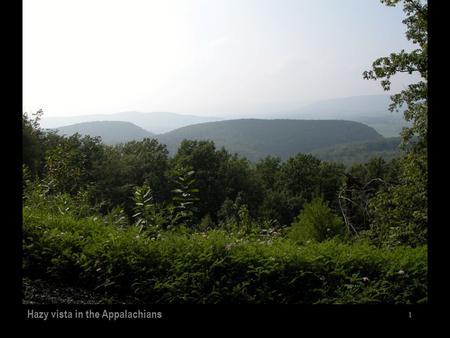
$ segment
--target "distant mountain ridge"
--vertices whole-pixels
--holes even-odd
[[[228,151],[237,153],[251,160],[255,161],[270,155],[286,159],[299,153],[306,153],[316,149],[324,148],[340,144],[362,141],[377,140],[382,140],[383,136],[370,127],[358,122],[338,120],[288,120],[238,119],[198,124],[184,127],[156,136],[160,143],[166,144],[170,153],[174,154],[183,139],[196,140],[212,140],[217,147],[225,147]]]
[[[210,140],[214,142],[217,148],[224,147],[232,153],[237,153],[252,161],[256,161],[267,156],[277,156],[284,160],[299,153],[310,153],[324,160],[346,163],[364,162],[371,156],[381,156],[385,158],[391,158],[396,156],[395,146],[400,142],[387,140],[372,128],[359,122],[338,120],[302,120],[274,119],[270,120],[258,119],[237,119],[197,124],[179,128],[170,132],[157,135],[149,132],[129,122],[117,121],[103,121],[87,122],[56,128],[59,135],[69,136],[76,133],[83,135],[100,136],[103,142],[110,145],[148,138],[155,138],[161,143],[166,145],[171,155],[175,154],[182,140]]]
[[[87,122],[106,121],[117,121],[130,122],[152,133],[159,134],[188,125],[199,123],[216,121],[221,119],[217,117],[210,117],[178,114],[169,112],[154,112],[150,113],[134,112],[121,112],[123,113],[109,114],[104,114],[86,115],[63,117],[43,117],[40,125],[44,128],[58,128],[75,124]]]
[[[59,135],[63,135],[70,136],[76,133],[81,135],[100,136],[105,144],[111,144],[124,143],[135,140],[141,140],[145,138],[154,138],[155,134],[151,133],[144,129],[129,122],[119,121],[94,121],[92,122],[86,122],[54,128]]]
[[[390,95],[371,95],[369,96],[363,96],[347,97],[323,100],[305,105],[295,110],[274,115],[269,115],[277,118],[300,119],[330,119],[349,120],[363,123],[375,129],[381,134],[386,137],[398,137],[403,127],[410,126],[404,119],[402,111],[394,112],[389,111]]]
[[[134,111],[102,115],[103,114],[61,117],[49,117],[43,116],[41,123],[42,128],[53,128],[85,122],[102,121],[127,121],[156,134],[165,133],[189,125],[226,120],[233,120],[239,118],[276,119],[299,119],[344,120],[360,122],[372,127],[385,137],[398,137],[402,128],[409,125],[404,119],[402,112],[392,112],[388,110],[390,99],[390,95],[372,95],[368,96],[361,96],[338,98],[318,101],[306,104],[302,103],[276,103],[244,105],[245,109],[239,105],[227,107],[230,112],[244,110],[248,113],[241,112],[240,117],[224,114],[225,117],[202,116],[179,114],[168,112],[156,112],[146,113]]]
[[[187,115],[165,112],[144,113],[136,112],[125,112],[116,114],[63,117],[43,117],[40,124],[44,128],[58,128],[60,134],[70,135],[77,132],[83,135],[100,136],[105,144],[114,144],[143,139],[144,137],[157,138],[161,143],[166,144],[170,153],[174,154],[183,139],[213,140],[218,148],[223,146],[231,152],[235,152],[253,161],[268,155],[278,156],[285,159],[299,152],[312,153],[322,158],[349,163],[355,160],[360,161],[365,160],[367,156],[378,155],[385,157],[397,156],[391,142],[384,142],[382,137],[398,137],[402,128],[408,125],[404,120],[402,112],[391,113],[388,109],[391,98],[387,95],[373,95],[369,96],[348,97],[319,101],[298,106],[273,104],[256,117],[233,119],[230,115],[226,118]],[[271,110],[276,111],[278,105],[280,109],[277,113],[266,113]],[[376,151],[373,147],[381,148]]]

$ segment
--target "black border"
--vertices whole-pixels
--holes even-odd
[[[149,329],[160,327],[171,329],[205,328],[212,324],[217,326],[218,330],[210,333],[219,333],[228,330],[238,324],[263,328],[278,327],[280,333],[289,327],[295,328],[299,334],[303,325],[308,326],[314,323],[319,331],[326,328],[332,322],[341,324],[333,328],[351,329],[360,323],[370,323],[376,326],[387,324],[395,324],[406,327],[413,323],[442,319],[445,312],[437,307],[444,304],[445,293],[437,291],[445,282],[444,275],[447,265],[438,263],[439,259],[445,257],[438,250],[444,246],[445,236],[439,233],[447,226],[443,213],[447,203],[443,193],[448,190],[443,182],[448,183],[439,177],[439,171],[445,164],[446,145],[439,137],[446,134],[444,130],[448,126],[438,121],[446,114],[445,105],[442,99],[445,87],[439,78],[447,68],[439,62],[448,55],[441,50],[439,41],[445,41],[444,31],[436,26],[449,20],[442,17],[446,12],[438,7],[443,1],[429,1],[429,144],[429,291],[429,304],[396,306],[382,305],[303,306],[289,305],[170,305],[139,306],[37,305],[22,305],[21,252],[21,224],[22,220],[21,207],[21,160],[22,146],[21,127],[22,95],[22,1],[11,1],[12,9],[4,12],[10,22],[5,31],[12,47],[5,53],[11,58],[5,65],[8,70],[12,70],[13,76],[7,82],[7,97],[11,105],[2,117],[7,119],[3,129],[13,133],[3,133],[6,137],[3,144],[7,152],[5,160],[8,164],[4,182],[8,184],[5,213],[10,216],[3,225],[7,232],[2,238],[7,250],[2,257],[9,265],[9,272],[1,275],[8,282],[6,294],[11,297],[11,301],[1,307],[5,313],[1,321],[11,324],[18,320],[21,324],[15,328],[34,327],[47,328],[55,323],[66,328],[70,326],[82,328],[85,324],[96,323],[103,327],[116,327],[122,324],[128,324],[132,327],[140,326]],[[28,309],[52,311],[57,309],[70,311],[84,309],[118,311],[144,309],[148,311],[162,311],[163,319],[139,320],[119,320],[115,322],[104,320],[73,320],[43,321],[26,319]]]
[[[443,272],[442,267],[446,265],[444,261],[445,254],[442,250],[445,246],[445,242],[449,237],[445,235],[446,226],[448,217],[445,212],[448,208],[447,201],[443,197],[449,189],[445,173],[446,169],[445,158],[446,149],[445,136],[449,132],[444,129],[449,126],[444,123],[445,108],[449,103],[444,101],[444,92],[446,88],[444,79],[446,67],[444,61],[445,55],[442,42],[446,40],[444,28],[447,18],[443,18],[446,13],[443,1],[435,0],[428,0],[429,11],[428,44],[428,110],[428,166],[429,170],[428,193],[428,227],[429,231],[428,238],[428,301],[435,318],[442,318],[446,297]]]

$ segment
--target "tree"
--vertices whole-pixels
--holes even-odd
[[[279,179],[280,170],[281,164],[281,159],[278,157],[267,156],[266,158],[262,159],[256,164],[255,171],[256,177],[260,185],[266,190],[270,190],[274,189]]]
[[[284,195],[284,199],[288,201],[289,209],[289,224],[303,207],[304,203],[311,201],[314,197],[322,194],[325,200],[332,203],[331,207],[336,210],[338,209],[336,201],[337,194],[343,179],[344,166],[340,165],[323,162],[309,154],[300,154],[290,158],[282,165],[280,173],[280,180],[278,189],[285,192],[279,195],[280,197]]]
[[[369,209],[371,213],[372,221],[372,226],[371,230],[368,234],[372,241],[380,245],[387,245],[391,246],[405,244],[412,246],[424,245],[427,241],[427,226],[428,222],[427,205],[427,185],[426,178],[423,174],[425,163],[420,164],[419,160],[412,161],[407,157],[404,162],[403,172],[401,184],[390,187],[387,191],[380,191],[369,201]]]
[[[95,168],[101,166],[100,162],[102,161],[103,157],[104,148],[99,137],[92,137],[87,135],[82,137],[77,133],[69,137],[60,137],[53,134],[46,134],[44,138],[45,152],[45,171],[46,179],[52,182],[55,191],[75,194],[81,190],[97,183],[97,177],[95,174]],[[48,138],[49,142],[45,142]]]
[[[157,203],[168,198],[170,194],[170,189],[167,176],[168,164],[168,152],[165,145],[159,144],[157,140],[147,138],[140,141],[132,141],[125,144],[120,144],[113,147],[109,146],[103,146],[103,152],[93,170],[93,175],[95,178],[95,193],[98,200],[107,202],[109,208],[122,205],[129,215],[132,211],[133,205],[131,198],[133,194],[135,186],[141,186],[146,185],[151,188],[153,197]]]
[[[27,166],[30,171],[30,175],[36,175],[41,174],[41,172],[44,160],[44,150],[42,144],[43,133],[40,129],[39,124],[40,119],[43,113],[42,110],[40,110],[34,114],[34,118],[30,118],[26,113],[22,114],[22,139],[23,163]]]
[[[374,61],[372,70],[363,73],[364,78],[368,79],[381,80],[382,87],[386,90],[390,90],[392,76],[399,73],[418,73],[422,79],[418,82],[410,85],[399,93],[391,96],[390,110],[394,111],[405,105],[404,118],[412,122],[412,126],[403,130],[402,135],[403,146],[414,143],[406,148],[407,152],[400,162],[400,183],[391,187],[386,191],[379,192],[370,202],[370,208],[372,216],[372,228],[371,235],[373,239],[380,243],[417,245],[426,243],[427,227],[427,187],[428,177],[427,154],[428,112],[427,86],[428,74],[428,56],[427,51],[428,41],[427,26],[428,6],[426,2],[418,0],[380,0],[388,6],[395,6],[402,1],[406,17],[402,22],[407,25],[406,37],[418,47],[409,53],[403,50],[398,53],[392,53],[387,57],[383,57]]]
[[[235,154],[228,157],[228,160],[222,163],[219,173],[223,180],[226,198],[232,199],[236,199],[239,197],[242,201],[242,203],[248,206],[249,215],[253,218],[257,216],[259,208],[263,199],[263,188],[259,183],[255,174],[255,173],[247,159],[241,158]]]
[[[195,173],[193,177],[197,181],[196,186],[199,190],[198,199],[199,197],[198,210],[194,218],[198,221],[204,216],[209,213],[214,219],[216,214],[226,197],[226,186],[223,175],[220,172],[223,165],[227,162],[230,155],[224,150],[216,150],[213,141],[183,140],[171,164],[171,171],[175,172],[181,169],[189,170],[193,170]]]
[[[399,73],[419,73],[422,79],[418,82],[410,85],[405,89],[391,97],[392,102],[389,108],[391,111],[398,110],[405,104],[407,109],[404,112],[405,119],[412,122],[412,126],[403,130],[402,137],[405,143],[411,140],[414,135],[418,136],[418,144],[422,147],[426,147],[427,132],[428,128],[427,119],[428,106],[427,102],[428,56],[427,52],[428,40],[427,28],[428,6],[426,2],[418,0],[382,0],[380,1],[388,6],[396,6],[399,2],[403,2],[406,17],[402,22],[407,25],[406,38],[418,46],[416,49],[410,52],[403,50],[398,53],[392,53],[387,57],[383,57],[379,58],[373,62],[372,70],[363,72],[364,79],[381,80],[381,84],[384,90],[390,90],[391,82],[391,77]]]

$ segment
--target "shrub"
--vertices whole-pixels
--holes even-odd
[[[311,240],[320,242],[324,240],[343,235],[345,230],[341,218],[333,214],[331,210],[321,197],[315,197],[310,203],[306,203],[302,211],[292,225],[288,235],[291,240],[298,243],[304,243]]]
[[[71,195],[67,193],[55,192],[57,193],[51,193],[52,187],[52,181],[44,180],[28,180],[24,181],[23,196],[23,202],[24,208],[31,208],[61,215],[70,215],[76,218],[83,218],[97,213],[99,209],[97,205],[92,206],[90,202],[90,192],[88,188],[82,189],[75,194]]]
[[[110,223],[105,225],[105,219],[98,217],[75,218],[69,214],[59,215],[43,210],[28,208],[23,211],[24,274],[70,282],[77,281],[80,285],[101,291],[109,295],[127,295],[136,297],[144,304],[177,303],[280,303],[303,304],[326,303],[384,303],[395,304],[424,302],[427,298],[427,246],[417,248],[399,247],[393,249],[373,247],[367,243],[348,244],[332,240],[300,246],[280,237],[262,236],[242,237],[220,230],[212,230],[201,233],[179,228],[175,231],[162,231],[155,238],[139,232],[139,227],[121,227]]]

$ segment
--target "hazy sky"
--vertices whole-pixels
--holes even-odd
[[[408,50],[414,48],[404,37],[403,13],[401,7],[387,7],[375,0],[24,0],[24,48],[23,61],[24,81],[23,102],[25,111],[32,112],[42,108],[45,116],[79,115],[128,111],[166,111],[204,115],[229,115],[243,113],[248,106],[303,102],[330,98],[384,93],[378,82],[363,80],[362,72],[369,69],[374,59],[404,48]],[[396,92],[410,82],[406,77],[398,79],[392,89]]]

